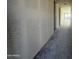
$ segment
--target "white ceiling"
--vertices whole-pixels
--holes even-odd
[[[72,5],[72,0],[55,0],[55,2],[61,6],[62,5]]]
[[[54,0],[58,3],[72,3],[72,0]]]

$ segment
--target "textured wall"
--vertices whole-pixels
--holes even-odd
[[[56,28],[59,28],[59,17],[60,19],[59,14],[59,6],[60,8],[59,4],[56,4]]]
[[[53,11],[53,1],[51,0],[7,0],[8,6],[7,4],[8,12],[7,11],[8,18],[7,16],[8,20],[7,18],[8,22],[8,36],[7,43],[8,47],[7,45],[8,53],[7,51],[8,55],[20,55],[16,57],[17,56],[8,56],[8,59],[32,59],[35,55],[48,40],[53,33],[53,26],[54,28],[53,23],[54,25],[53,21],[54,23],[53,18],[54,20]]]

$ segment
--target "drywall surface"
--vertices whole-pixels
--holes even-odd
[[[40,12],[41,10],[40,14],[41,12],[40,16],[41,20],[40,18],[41,29],[41,33],[40,31],[41,35],[40,34],[41,38],[41,45],[44,45],[48,40],[53,33],[54,29],[53,31],[54,27],[54,22],[53,24],[54,20],[54,12],[53,5],[54,5],[52,0],[40,0]]]
[[[59,28],[59,24],[60,26],[59,21],[59,17],[60,19],[59,12],[60,14],[59,8],[60,8],[58,3],[57,5],[56,3],[56,28]]]
[[[7,0],[7,5],[8,3],[7,7],[8,11],[7,13],[8,27],[7,26],[8,32],[7,46],[8,52],[7,51],[8,55],[8,59],[33,59],[33,58],[36,54],[43,46],[48,40],[53,33],[54,29],[53,31],[54,25],[53,27],[54,22],[53,24],[54,20],[54,17],[53,12],[54,14],[53,7],[53,0]]]

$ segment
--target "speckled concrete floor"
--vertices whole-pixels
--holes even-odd
[[[47,43],[37,54],[34,58],[35,59],[72,59],[72,30],[69,28],[60,28],[62,29],[58,29],[55,33],[50,39]]]

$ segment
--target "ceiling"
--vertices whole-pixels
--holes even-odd
[[[55,0],[56,4],[60,5],[61,6],[69,6],[70,5],[71,7],[72,3],[72,0]]]
[[[67,4],[71,4],[72,2],[72,0],[55,0],[56,3],[60,3]]]

